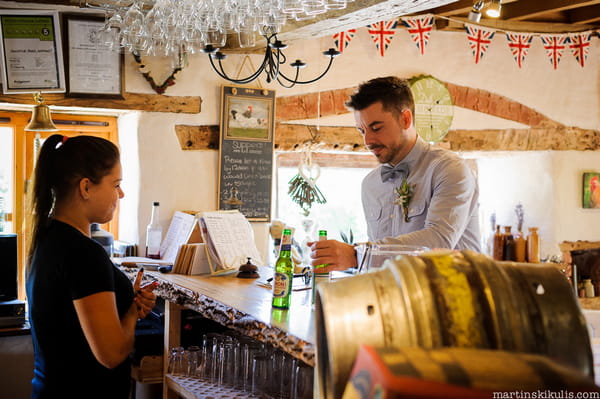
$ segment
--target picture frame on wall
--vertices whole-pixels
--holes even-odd
[[[587,172],[583,173],[582,192],[582,204],[583,208],[594,209],[600,209],[600,173],[596,172]]]
[[[249,221],[270,221],[271,212],[273,161],[275,90],[230,86],[223,86],[222,90],[219,159],[219,179],[218,198],[219,210],[239,210]]]
[[[100,17],[77,14],[64,14],[63,19],[63,25],[65,29],[64,43],[65,53],[65,62],[67,77],[68,75],[66,97],[123,99],[124,83],[124,56],[122,52],[113,50],[105,41],[106,34],[104,17]],[[113,31],[119,28],[112,28]]]
[[[12,10],[2,9],[0,13],[0,51],[2,59],[2,85],[4,94],[17,93],[52,92],[60,93],[66,90],[59,18],[57,11],[29,10]]]
[[[264,141],[269,141],[272,136],[273,103],[272,99],[264,95],[251,95],[257,93],[262,93],[261,89],[250,89],[249,91],[243,88],[231,87],[231,94],[224,96],[223,112],[224,134],[226,139],[242,139]]]

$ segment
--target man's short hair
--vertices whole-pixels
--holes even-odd
[[[414,117],[414,101],[408,80],[392,76],[385,77],[375,78],[360,84],[356,93],[350,96],[350,100],[344,104],[352,110],[359,111],[377,102],[381,102],[384,110],[393,113],[397,118],[404,109],[409,109]]]

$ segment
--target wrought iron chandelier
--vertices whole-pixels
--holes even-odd
[[[246,84],[251,82],[258,78],[264,71],[267,83],[275,80],[284,87],[290,88],[297,84],[308,84],[313,83],[322,78],[330,70],[334,57],[338,56],[340,52],[332,48],[322,53],[330,58],[325,70],[315,78],[308,80],[299,80],[299,70],[307,65],[307,64],[298,59],[289,65],[295,69],[295,76],[291,78],[287,76],[281,71],[280,66],[286,63],[287,59],[283,51],[288,46],[277,39],[277,33],[263,34],[267,42],[264,58],[258,69],[246,77],[240,78],[235,78],[228,76],[223,67],[222,62],[227,56],[212,45],[207,45],[202,51],[207,54],[211,65],[215,72],[222,78],[236,84]],[[216,64],[214,60],[218,60]]]
[[[106,14],[105,24],[98,33],[98,39],[112,49],[119,51],[127,51],[140,56],[172,56],[175,64],[181,63],[181,54],[194,54],[199,51],[208,53],[212,67],[223,78],[231,82],[244,84],[253,81],[264,71],[267,76],[267,82],[276,81],[285,87],[290,87],[296,84],[309,84],[321,78],[329,71],[334,57],[340,53],[331,48],[323,54],[331,58],[326,70],[316,78],[303,81],[299,79],[299,69],[307,65],[298,59],[289,66],[296,69],[295,77],[286,76],[279,67],[287,62],[283,51],[287,46],[276,37],[288,20],[300,21],[314,18],[319,14],[332,10],[344,9],[350,0],[144,0],[87,0],[85,6],[104,10]],[[240,48],[255,47],[255,36],[263,36],[267,41],[264,59],[257,71],[244,78],[239,79],[228,76],[222,68],[222,60],[226,57],[221,50],[225,47],[228,35],[238,35]]]

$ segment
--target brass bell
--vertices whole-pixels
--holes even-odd
[[[42,93],[38,92],[39,93],[34,93],[33,97],[37,104],[34,106],[31,119],[29,123],[24,129],[26,131],[57,131],[59,130],[54,124],[51,118],[50,110],[48,106],[44,104]]]

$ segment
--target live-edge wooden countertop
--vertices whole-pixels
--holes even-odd
[[[245,335],[270,344],[313,366],[315,362],[315,343],[314,312],[311,305],[311,290],[293,291],[290,310],[282,310],[271,308],[272,290],[257,284],[257,279],[249,279],[237,278],[235,273],[223,276],[198,275],[194,276],[145,271],[145,281],[155,280],[160,283],[155,291],[158,296],[189,309],[196,311],[203,316]],[[272,268],[259,267],[260,280],[263,281],[272,276]],[[124,269],[132,276],[138,269]]]

